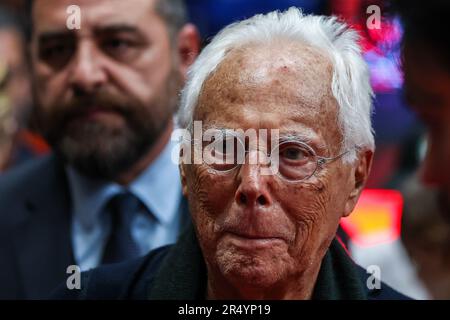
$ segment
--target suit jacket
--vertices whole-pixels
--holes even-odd
[[[67,279],[66,271],[68,266],[75,264],[72,247],[71,236],[71,199],[63,163],[54,155],[50,155],[34,161],[0,176],[0,299],[40,299],[47,298],[54,288]],[[180,206],[181,223],[185,226],[189,218],[187,204],[184,199]]]
[[[193,227],[189,227],[175,245],[156,249],[145,257],[127,262],[105,266],[82,273],[81,290],[69,290],[65,285],[61,285],[53,295],[54,299],[79,300],[109,300],[120,299],[143,300],[202,300],[206,298],[207,278],[207,272],[202,253],[197,240]],[[352,261],[338,240],[334,240],[322,261],[321,268],[314,287],[313,300],[384,300],[392,299],[397,300],[409,299],[383,283],[379,289],[371,289],[366,285],[369,275]]]

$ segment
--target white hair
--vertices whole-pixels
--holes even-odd
[[[229,25],[221,31],[203,51],[189,70],[187,82],[181,94],[181,104],[177,117],[178,125],[182,128],[189,128],[193,122],[193,117],[203,85],[208,78],[218,67],[230,51],[248,44],[266,44],[281,39],[296,41],[309,46],[318,48],[328,56],[333,66],[333,74],[331,88],[339,107],[338,121],[343,135],[342,152],[354,150],[355,146],[371,149],[375,149],[373,132],[371,121],[373,92],[370,84],[368,68],[361,54],[361,50],[358,44],[359,37],[356,32],[348,28],[346,24],[338,21],[335,17],[304,15],[300,9],[293,7],[284,12],[275,11],[264,15],[257,15],[249,19]],[[344,157],[345,161],[352,162],[357,158],[355,152],[349,152]]]

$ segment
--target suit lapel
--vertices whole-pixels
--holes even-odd
[[[24,291],[26,298],[33,299],[46,298],[56,286],[66,279],[66,270],[69,265],[74,264],[71,241],[70,218],[70,200],[64,171],[62,166],[54,155],[42,162],[35,172],[34,176],[30,177],[28,191],[22,203],[25,214],[23,221],[19,224],[13,238],[16,253]]]

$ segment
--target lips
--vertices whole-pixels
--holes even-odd
[[[223,234],[227,234],[231,236],[240,240],[278,240],[288,242],[288,235],[283,233],[279,230],[273,230],[273,228],[269,228],[260,226],[245,224],[239,224],[241,225],[229,226],[223,226],[222,230]]]
[[[234,238],[242,241],[246,240],[249,241],[253,240],[280,241],[290,244],[294,241],[295,232],[295,228],[290,222],[286,216],[277,210],[264,210],[256,208],[248,208],[242,212],[242,210],[230,212],[226,215],[220,217],[216,223],[215,227],[215,231],[217,234],[221,234],[229,238]]]
[[[85,108],[82,110],[75,112],[69,117],[69,121],[78,120],[94,120],[98,118],[99,117],[107,116],[107,117],[120,115],[121,114],[117,111],[110,108],[100,107],[96,106],[92,106],[92,107]]]
[[[280,237],[275,237],[264,234],[246,234],[226,233],[223,239],[225,241],[222,243],[227,243],[240,250],[243,250],[249,254],[257,252],[265,252],[272,249],[277,247],[286,245],[288,243]]]
[[[228,232],[228,233],[236,237],[244,239],[253,240],[284,240],[283,238],[279,236],[275,236],[266,234],[258,234],[252,233],[230,232],[232,231]]]

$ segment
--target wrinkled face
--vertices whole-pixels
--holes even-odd
[[[205,257],[210,275],[219,274],[236,286],[251,285],[258,287],[269,287],[294,280],[312,268],[318,268],[321,260],[335,234],[340,218],[351,211],[352,206],[348,206],[348,198],[355,185],[351,165],[344,165],[341,159],[327,165],[304,183],[289,182],[276,175],[261,175],[260,165],[245,163],[236,170],[226,174],[212,173],[205,164],[182,166],[182,178],[200,243]],[[214,74],[205,82],[194,117],[206,127],[210,125],[234,129],[280,129],[280,135],[295,134],[303,137],[319,156],[330,157],[339,155],[342,136],[337,123],[337,106],[331,92],[332,67],[327,58],[318,51],[305,46],[281,43],[262,48],[257,46],[232,51]]]
[[[425,183],[439,187],[443,192],[448,206],[450,199],[450,154],[450,73],[443,67],[442,58],[437,58],[431,50],[426,50],[422,49],[418,46],[410,46],[406,45],[404,53],[404,64],[406,96],[409,104],[417,113],[427,126],[428,132],[428,148],[425,160],[421,169],[421,176]]]
[[[116,0],[36,0],[33,9],[33,38],[31,44],[35,86],[43,130],[50,143],[63,154],[65,158],[87,174],[112,178],[130,166],[148,151],[171,120],[176,104],[177,93],[181,83],[181,76],[175,50],[171,45],[167,25],[154,11],[155,0],[134,0],[132,6],[128,1]],[[66,13],[69,5],[78,5],[81,9],[81,30],[69,30],[66,24],[76,22],[76,12]]]

